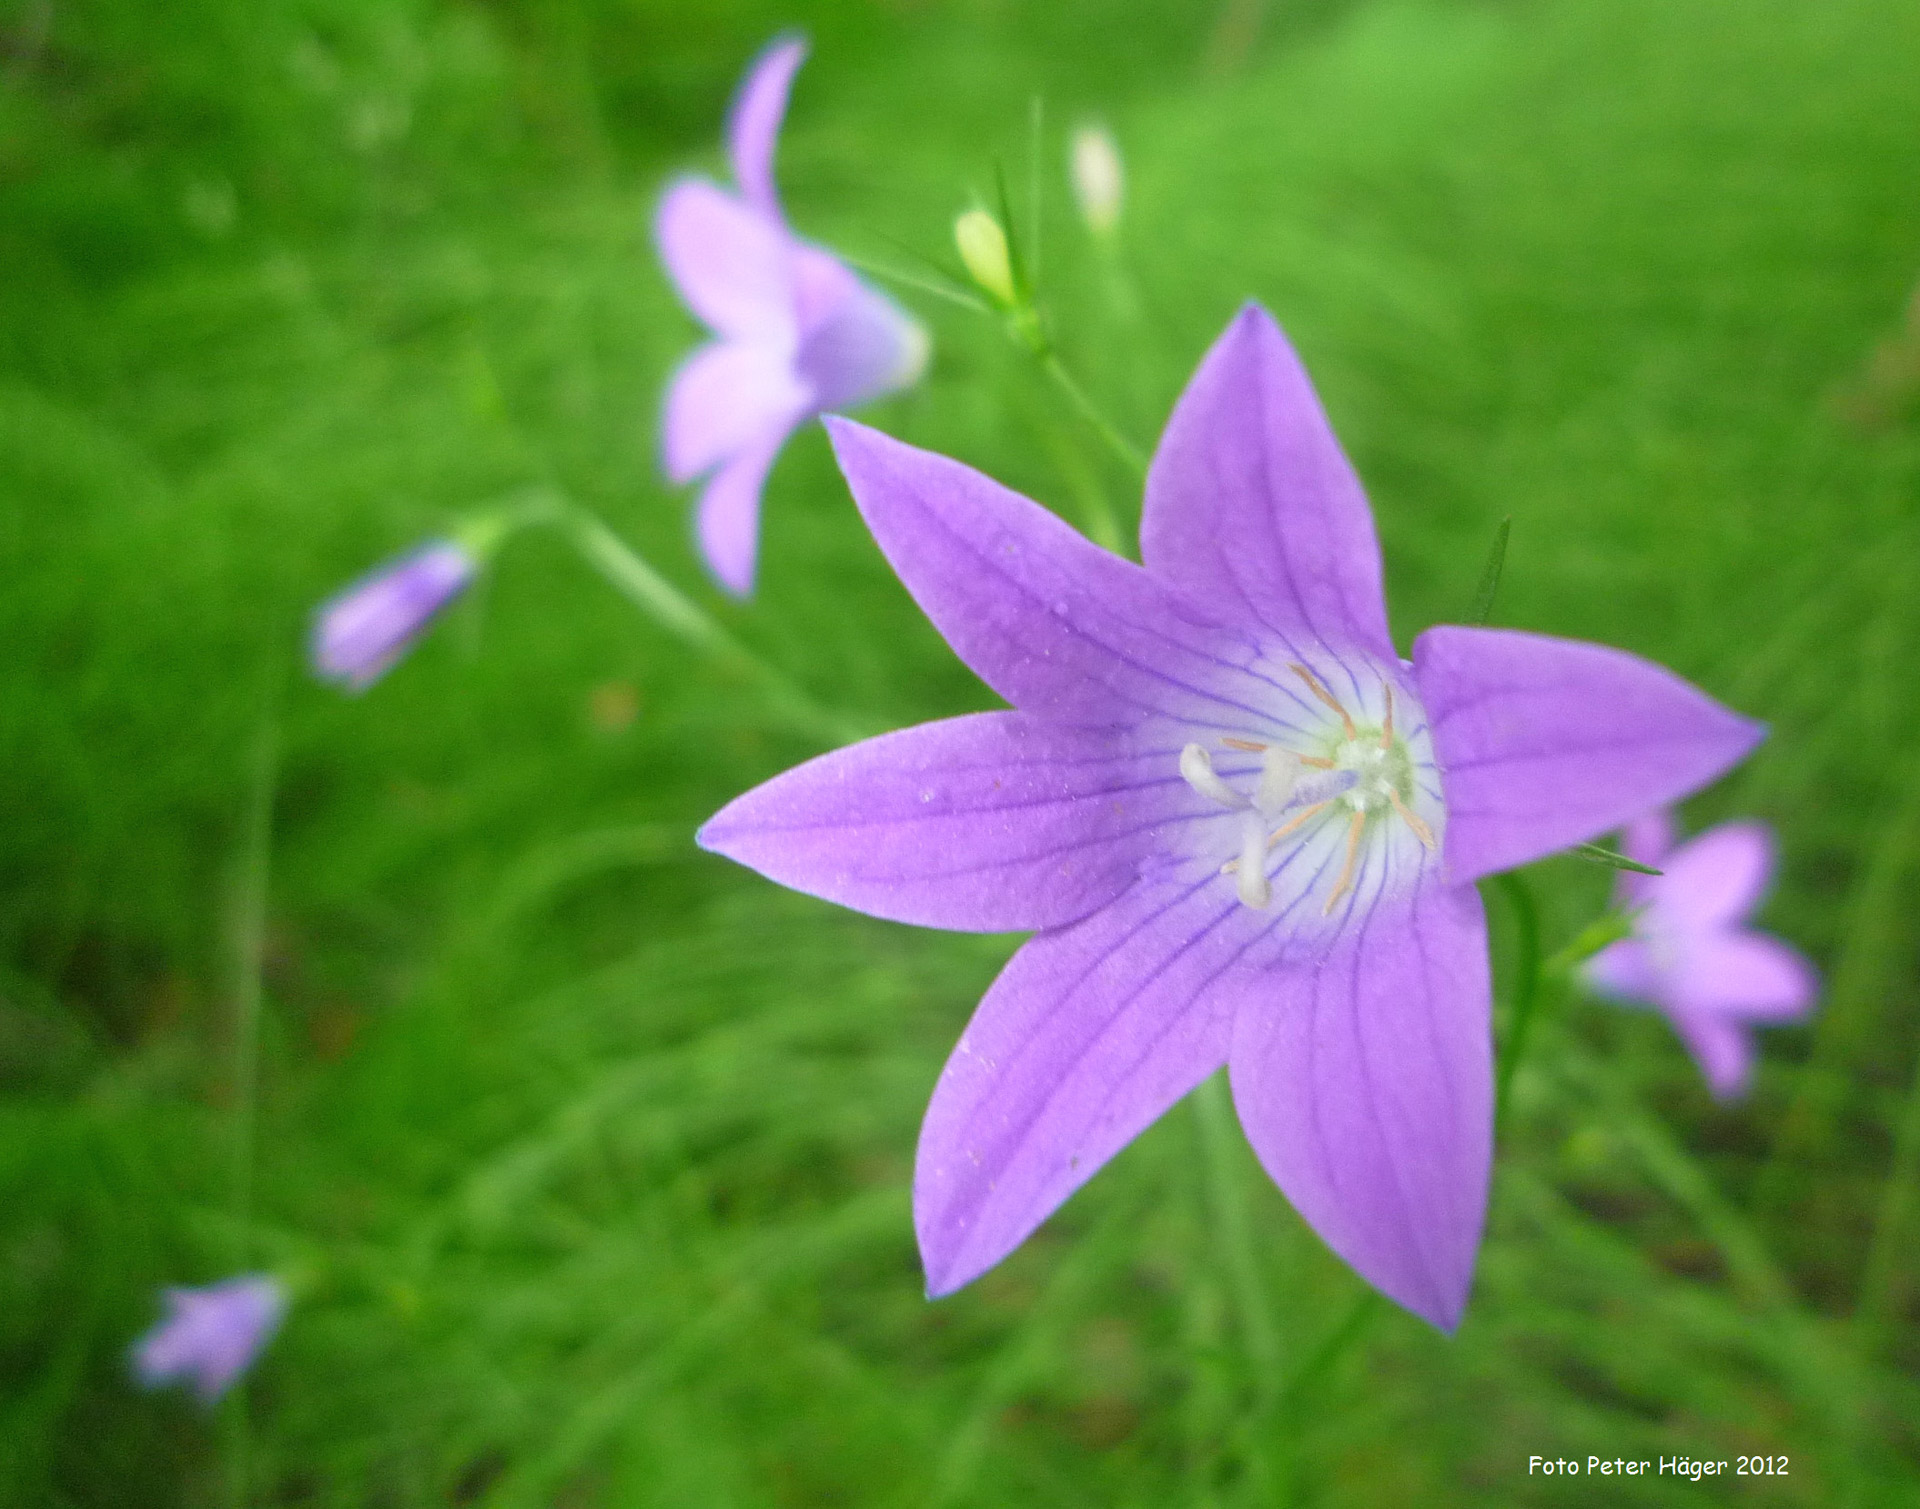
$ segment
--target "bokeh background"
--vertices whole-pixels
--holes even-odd
[[[1920,1503],[1920,988],[1920,308],[1920,10],[1908,0],[1128,0],[1033,6],[1001,0],[5,0],[0,34],[0,1502],[32,1506],[226,1503],[240,1418],[130,1386],[125,1349],[157,1314],[156,1288],[268,1266],[297,1296],[245,1399],[250,1499],[269,1505],[1868,1505]],[[1377,504],[1397,638],[1465,612],[1498,519],[1514,520],[1496,623],[1606,640],[1658,658],[1774,728],[1756,759],[1687,809],[1690,824],[1755,814],[1779,827],[1784,871],[1762,920],[1816,957],[1828,984],[1817,1022],[1768,1034],[1755,1095],[1720,1108],[1660,1020],[1553,993],[1519,1076],[1472,1307],[1452,1340],[1363,1294],[1261,1176],[1235,1133],[1179,1107],[1002,1267],[954,1299],[922,1298],[907,1197],[917,1119],[948,1047],[1015,940],[923,934],[797,898],[692,847],[693,826],[732,795],[811,752],[754,695],[641,620],[552,539],[530,534],[412,658],[360,700],[314,685],[301,664],[307,614],[337,584],[500,493],[551,482],[590,505],[817,697],[894,725],[991,705],[909,603],[860,526],[817,430],[790,447],[769,485],[760,599],[734,608],[707,587],[655,454],[663,378],[697,336],[653,261],[646,224],[669,173],[718,166],[718,122],[751,53],[792,24],[812,35],[780,156],[788,210],[804,233],[876,261],[946,258],[951,218],[994,180],[1041,181],[1044,294],[1069,363],[1142,442],[1239,301],[1261,298],[1294,334]],[[937,340],[929,381],[866,417],[983,468],[1074,518],[1095,489],[1134,509],[1124,476],[989,321],[903,290]],[[1064,128],[1094,114],[1114,129],[1131,173],[1118,262],[1097,258],[1064,198]],[[254,1222],[234,1229],[235,1023],[251,911],[266,918]],[[1784,1478],[1530,1479],[1526,1457],[1786,1455]],[[1549,950],[1598,912],[1611,877],[1569,858],[1534,870]],[[1504,981],[1512,924],[1492,895]]]

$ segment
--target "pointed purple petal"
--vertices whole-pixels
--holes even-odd
[[[1283,634],[1315,636],[1334,649],[1362,648],[1386,660],[1394,659],[1382,593],[1380,552],[1365,495],[1330,426],[1299,359],[1269,313],[1249,304],[1209,351],[1174,409],[1150,468],[1141,533],[1142,558],[1150,571],[1207,601],[1224,601]]]
[[[1493,1103],[1487,941],[1480,900],[1472,887],[1427,884],[1402,905],[1387,903],[1358,919],[1318,967],[1276,974],[1265,999],[1242,1007],[1235,1025],[1230,1071],[1240,1119],[1262,1163],[1303,1217],[1367,1282],[1443,1330],[1453,1330],[1463,1311],[1483,1226],[1490,1172]]]
[[[1595,991],[1615,999],[1652,1004],[1658,1000],[1660,992],[1660,976],[1654,965],[1646,943],[1638,938],[1624,938],[1609,944],[1582,964],[1580,972],[1586,984]]]
[[[1737,1022],[1711,1015],[1669,1013],[1676,1031],[1701,1070],[1711,1092],[1720,1101],[1730,1101],[1742,1097],[1749,1087],[1753,1070],[1754,1052],[1749,1030]]]
[[[687,178],[672,184],[663,197],[655,219],[656,241],[662,260],[681,297],[699,318],[722,335],[792,348],[798,337],[790,235],[775,221],[705,179]]]
[[[801,342],[796,366],[817,394],[816,406],[823,411],[857,406],[918,381],[931,347],[925,330],[891,299],[864,284],[835,258],[817,248],[801,246],[796,254],[800,295]]]
[[[914,1195],[915,1219],[930,1295],[951,1293],[997,1263],[1111,1157],[1225,1061],[1235,1003],[1249,990],[1249,961],[1264,941],[1256,919],[1211,872],[1196,880],[1143,882],[1111,905],[1069,928],[1040,934],[1016,954],[980,1004],[941,1076],[928,1109],[917,1153]]]
[[[791,422],[783,422],[744,448],[718,470],[704,488],[697,507],[696,530],[701,553],[717,580],[737,597],[749,597],[754,587],[761,495],[773,461],[791,433]]]
[[[1771,831],[1760,822],[1735,822],[1717,826],[1672,851],[1659,867],[1666,873],[1650,886],[1663,912],[1677,925],[1690,930],[1717,928],[1743,920],[1759,903],[1774,867]]]
[[[1665,857],[1673,848],[1675,833],[1673,819],[1669,810],[1663,807],[1641,815],[1628,824],[1622,836],[1621,853],[1636,862],[1654,868],[1662,868]],[[1630,877],[1633,872],[1620,872]]]
[[[956,461],[911,447],[851,421],[830,417],[825,422],[853,495],[882,550],[915,599],[958,654],[991,688],[1023,710],[1065,722],[1099,724],[1129,723],[1158,712],[1253,733],[1274,707],[1290,707],[1300,696],[1297,687],[1248,686],[1258,648],[1206,620],[1202,610],[1159,584],[1147,572],[1091,544],[1046,510]],[[1276,676],[1293,682],[1282,666]]]
[[[747,200],[765,214],[778,218],[781,212],[773,179],[773,166],[778,133],[786,110],[791,83],[808,50],[804,38],[785,37],[775,40],[756,58],[736,95],[729,114],[727,129],[728,148],[734,174]]]
[[[1465,881],[1523,864],[1599,835],[1709,783],[1744,758],[1764,738],[1765,727],[1738,716],[1671,672],[1623,651],[1516,631],[1440,626],[1422,633],[1414,647],[1415,679],[1430,719],[1447,805],[1445,853],[1452,880]]]
[[[1818,978],[1810,963],[1796,950],[1772,936],[1751,932],[1717,931],[1689,938],[1670,985],[1675,1008],[1687,1014],[1728,1016],[1748,1020],[1789,1021],[1806,1014],[1818,992]]]
[[[776,427],[790,428],[811,404],[811,394],[794,373],[790,356],[776,348],[742,342],[714,342],[699,349],[677,369],[668,392],[663,429],[666,467],[670,480],[683,484],[763,439]]]
[[[1120,734],[1052,725],[1019,713],[985,713],[905,729],[822,756],[771,780],[728,805],[701,829],[697,841],[788,886],[874,915],[925,926],[988,932],[1054,927],[1075,921],[1118,897],[1131,884],[1161,816],[1187,794],[1170,759],[1145,769]]]

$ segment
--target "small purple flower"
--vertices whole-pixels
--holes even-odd
[[[791,82],[807,51],[804,41],[788,37],[773,44],[753,64],[734,102],[728,124],[728,150],[741,193],[733,194],[704,178],[682,178],[668,189],[656,214],[655,236],[664,264],[683,300],[719,337],[687,358],[672,378],[663,419],[666,471],[677,484],[711,473],[698,505],[697,537],[709,567],[728,590],[743,597],[753,590],[761,491],[774,459],[794,429],[810,415],[857,405],[915,382],[930,352],[925,330],[892,301],[863,282],[832,254],[793,235],[782,214],[772,179],[775,145]]]
[[[244,1275],[200,1288],[173,1287],[162,1291],[168,1314],[136,1343],[131,1354],[134,1369],[142,1385],[152,1389],[179,1380],[189,1380],[203,1402],[213,1403],[244,1373],[277,1330],[285,1312],[287,1299],[279,1281],[268,1275]]]
[[[1675,848],[1671,815],[1658,810],[1629,825],[1623,850],[1629,858],[1664,872],[1658,876],[1621,873],[1619,903],[1635,910],[1632,935],[1606,947],[1583,966],[1583,979],[1599,993],[1622,1001],[1651,1003],[1667,1016],[1702,1070],[1713,1095],[1724,1100],[1740,1097],[1749,1087],[1753,1067],[1752,1024],[1798,1020],[1809,1011],[1818,990],[1818,974],[1799,952],[1777,939],[1742,927],[1763,896],[1774,866],[1771,832],[1763,823],[1723,823]]]
[[[931,1295],[950,1293],[998,1262],[1128,1141],[1223,1064],[1253,1149],[1297,1209],[1368,1282],[1449,1330],[1462,1314],[1483,1222],[1492,1147],[1489,949],[1475,880],[1589,839],[1713,779],[1752,750],[1764,733],[1664,669],[1614,649],[1515,631],[1436,626],[1401,660],[1387,629],[1378,545],[1364,495],[1289,344],[1265,310],[1250,305],[1212,348],[1174,410],[1147,479],[1140,567],[1096,548],[1045,510],[964,466],[839,419],[827,424],[854,497],[893,568],[961,658],[1014,707],[882,735],[811,761],[742,796],[705,824],[699,841],[787,885],[882,917],[962,931],[1034,930],[981,1002],[935,1088],[916,1155],[915,1219]]]
[[[460,544],[443,540],[430,543],[408,555],[375,568],[323,604],[315,614],[309,649],[316,674],[354,692],[364,691],[406,652],[431,621],[465,590],[477,573],[474,555]]]

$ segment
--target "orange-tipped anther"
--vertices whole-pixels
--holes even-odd
[[[1364,812],[1356,811],[1353,815],[1349,828],[1344,863],[1333,890],[1323,909],[1323,915],[1330,915],[1335,906],[1352,884],[1357,860],[1357,853],[1366,819]]]
[[[1299,663],[1290,663],[1290,667],[1306,684],[1317,699],[1321,701],[1341,718],[1345,734],[1349,740],[1357,737],[1357,731],[1352,719],[1340,703],[1308,667]]]

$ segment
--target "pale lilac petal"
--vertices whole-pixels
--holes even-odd
[[[1396,658],[1387,627],[1378,544],[1365,495],[1321,408],[1308,377],[1282,331],[1265,310],[1249,304],[1207,354],[1173,411],[1149,471],[1141,533],[1142,558],[1149,570],[1206,601],[1227,603],[1283,634],[1312,636],[1335,649],[1362,648],[1388,661]]]
[[[1626,826],[1622,836],[1621,851],[1626,857],[1652,868],[1661,868],[1666,857],[1674,847],[1675,827],[1670,809],[1662,807],[1641,815]]]
[[[663,197],[655,221],[656,241],[664,264],[682,298],[698,317],[723,335],[792,349],[798,338],[790,236],[781,224],[705,179],[685,178],[674,183]]]
[[[472,583],[478,567],[471,553],[452,541],[434,541],[405,556],[375,568],[322,604],[315,614],[310,636],[310,655],[316,675],[354,692],[363,691],[395,664],[434,620]]]
[[[818,410],[834,410],[857,406],[914,383],[924,371],[931,345],[924,328],[889,298],[863,283],[833,257],[815,248],[803,247],[799,254],[802,337],[795,366],[814,392]]]
[[[1022,710],[1064,722],[1114,724],[1162,713],[1257,733],[1276,712],[1306,701],[1300,682],[1282,667],[1254,684],[1260,651],[1132,564],[1094,546],[1046,510],[958,462],[909,446],[851,421],[830,417],[825,422],[852,493],[880,547],[910,592],[952,647],[990,687]]]
[[[1598,836],[1712,781],[1747,755],[1764,738],[1765,727],[1738,716],[1671,672],[1621,650],[1515,631],[1439,625],[1421,635],[1414,646],[1415,678],[1429,718],[1447,797],[1446,857],[1451,877],[1460,882],[1517,866]]]
[[[1628,824],[1622,835],[1621,851],[1628,859],[1655,869],[1661,868],[1673,845],[1675,830],[1670,810],[1662,807],[1643,814]],[[1620,871],[1617,877],[1618,896],[1622,904],[1630,907],[1643,906],[1649,903],[1659,884],[1658,878],[1630,871]]]
[[[777,138],[787,105],[792,80],[808,51],[804,38],[784,36],[771,44],[756,58],[733,101],[727,125],[728,148],[735,177],[748,201],[765,214],[777,218],[781,212],[772,175]]]
[[[1742,1097],[1750,1086],[1755,1054],[1749,1031],[1738,1023],[1712,1014],[1669,1013],[1678,1034],[1701,1070],[1711,1092],[1718,1100],[1729,1101]]]
[[[666,468],[671,481],[684,484],[763,439],[776,427],[790,428],[812,399],[808,389],[795,377],[789,357],[778,349],[744,342],[713,342],[699,349],[676,370],[667,396],[664,430]]]
[[[1162,815],[1189,795],[1170,760],[1144,770],[1122,734],[1047,724],[1019,713],[986,713],[908,728],[825,755],[780,775],[731,803],[701,829],[697,841],[792,888],[871,914],[925,926],[987,932],[1053,927],[1077,920],[1119,896],[1132,881]]]
[[[1624,938],[1607,945],[1581,966],[1581,975],[1589,986],[1602,994],[1621,1000],[1653,1004],[1659,997],[1661,976],[1644,941],[1637,938]]]
[[[1317,968],[1285,968],[1267,985],[1263,1000],[1241,1007],[1230,1054],[1233,1090],[1241,1121],[1262,1163],[1298,1211],[1331,1247],[1376,1288],[1444,1330],[1453,1330],[1464,1308],[1483,1224],[1490,1173],[1493,1094],[1487,941],[1479,898],[1472,887],[1427,884],[1401,905],[1383,903],[1353,922]]]
[[[737,453],[716,472],[702,491],[696,511],[696,533],[702,555],[718,581],[736,596],[745,597],[752,593],[755,577],[761,496],[772,463],[791,433],[792,421],[781,423]]]
[[[1674,1006],[1681,1012],[1699,1015],[1711,1014],[1747,1020],[1786,1021],[1804,1016],[1818,992],[1818,975],[1801,953],[1773,937],[1753,932],[1718,931],[1688,938],[1669,985]]]
[[[286,1296],[280,1283],[270,1276],[254,1274],[198,1288],[171,1288],[162,1292],[168,1315],[137,1341],[132,1352],[133,1369],[143,1385],[150,1388],[177,1381],[190,1382],[205,1403],[215,1401],[242,1375],[277,1329],[285,1312]]]
[[[1070,928],[1039,934],[1016,954],[978,1007],[935,1088],[920,1138],[914,1184],[915,1220],[930,1296],[956,1290],[1001,1260],[1102,1165],[1226,1059],[1235,1005],[1252,986],[1249,954],[1259,950],[1259,930],[1214,875],[1190,882],[1142,882],[1116,902]]]
[[[1650,884],[1662,910],[1673,924],[1688,930],[1714,929],[1742,920],[1758,905],[1774,868],[1771,831],[1761,822],[1722,823],[1672,851],[1659,867],[1666,873]]]

